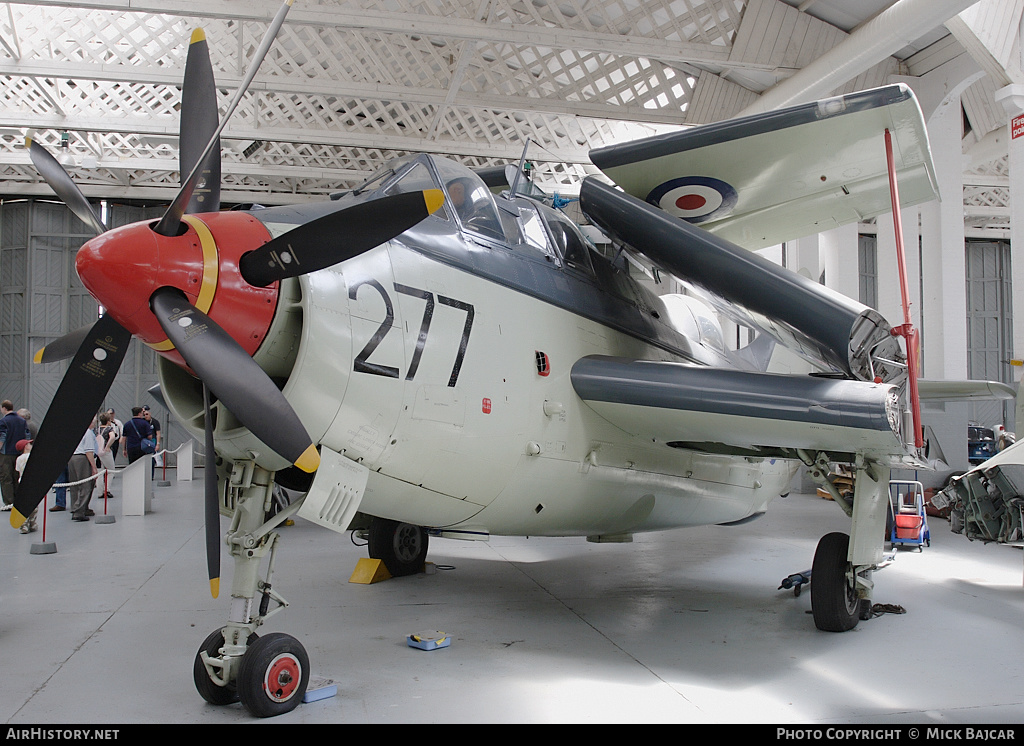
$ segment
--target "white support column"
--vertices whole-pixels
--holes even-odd
[[[922,206],[922,229],[926,271],[924,279],[925,295],[923,302],[926,313],[922,322],[923,376],[927,378],[962,379],[967,378],[967,351],[965,261],[963,205],[963,169],[961,153],[961,117],[958,96],[936,109],[928,121],[929,136],[939,184],[941,203],[933,202]]]
[[[821,255],[827,286],[854,300],[859,300],[860,289],[859,280],[859,232],[857,223],[852,223],[821,234]]]
[[[1008,121],[1008,161],[1009,169],[1011,269],[1013,329],[1013,345],[1012,356],[1019,359],[1024,353],[1024,251],[1018,249],[1024,249],[1024,171],[1024,85],[1014,84],[996,91],[996,100],[1003,105]],[[1024,431],[1024,425],[1015,423],[1016,432]],[[1020,372],[1015,372],[1015,378],[1020,381]],[[1013,370],[1020,371],[1020,367]]]

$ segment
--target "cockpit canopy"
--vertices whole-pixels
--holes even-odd
[[[379,189],[381,196],[433,188],[443,188],[446,197],[445,210],[434,214],[433,218],[453,221],[468,234],[508,245],[515,250],[521,250],[568,268],[587,273],[593,273],[587,241],[574,223],[560,212],[529,198],[503,196],[499,198],[500,206],[479,175],[462,165],[444,157],[422,154],[400,158],[391,162],[354,191],[357,195],[368,189]]]

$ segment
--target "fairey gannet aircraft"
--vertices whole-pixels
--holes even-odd
[[[220,572],[219,510],[232,516],[225,542],[235,563],[228,622],[203,641],[194,663],[199,694],[216,705],[239,700],[258,717],[287,712],[300,702],[310,673],[303,645],[287,634],[255,632],[284,603],[270,579],[280,523],[293,514],[338,531],[367,530],[370,553],[397,575],[422,568],[429,535],[479,540],[494,535],[575,535],[620,542],[636,532],[752,520],[787,488],[801,462],[826,489],[829,462],[851,463],[857,475],[853,503],[834,494],[851,518],[851,532],[823,536],[813,561],[812,610],[819,629],[852,629],[872,592],[872,571],[881,560],[890,466],[923,466],[928,460],[915,407],[917,375],[890,323],[874,310],[779,267],[748,250],[935,197],[934,175],[922,116],[909,88],[892,86],[595,151],[592,159],[622,190],[590,177],[581,185],[581,210],[619,249],[609,260],[512,165],[508,189],[495,198],[477,174],[448,159],[423,154],[394,159],[364,183],[324,204],[219,211],[219,135],[284,20],[290,0],[276,16],[233,102],[221,120],[204,36],[194,34],[185,74],[181,126],[182,190],[161,219],[108,230],[68,176],[38,143],[29,142],[33,162],[55,190],[98,234],[77,253],[77,273],[106,312],[95,325],[45,348],[40,358],[73,357],[18,489],[11,521],[19,526],[52,485],[113,381],[132,335],[159,351],[162,393],[174,414],[206,441],[219,466],[206,469],[208,563],[215,594]],[[715,299],[717,310],[691,294],[657,297],[630,275],[626,254],[639,255]],[[764,372],[774,342],[793,348],[817,366],[817,375],[781,375]],[[761,331],[748,347],[731,351],[723,341],[717,311]],[[282,512],[269,511],[275,481],[305,494]],[[894,330],[914,343],[906,323]],[[898,197],[887,176],[899,174]]]

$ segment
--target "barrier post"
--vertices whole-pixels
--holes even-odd
[[[35,542],[30,547],[30,554],[39,555],[51,554],[57,552],[55,542],[46,542],[46,533],[47,501],[49,490],[48,490],[42,501],[36,511],[42,511],[42,533],[41,542]]]
[[[123,503],[122,501],[123,515],[143,515],[151,509],[150,471],[152,467],[152,455],[148,454],[138,459],[121,472],[123,481]]]
[[[104,501],[103,511],[103,515],[96,516],[94,522],[98,524],[110,524],[116,522],[116,517],[108,513],[107,506],[107,496],[109,493],[109,488],[108,479],[109,471],[104,468],[103,478],[104,482],[103,503]]]
[[[176,478],[178,482],[193,481],[193,441],[190,437],[176,449]]]
[[[167,460],[170,452],[165,449],[160,452],[161,459],[162,479],[157,482],[157,486],[170,486],[170,481],[168,481],[166,477]]]

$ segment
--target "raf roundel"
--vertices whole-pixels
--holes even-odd
[[[648,194],[647,201],[661,208],[667,212],[695,224],[721,218],[730,213],[737,203],[738,195],[735,189],[724,181],[709,177],[691,176],[676,178],[665,182],[656,187]]]

